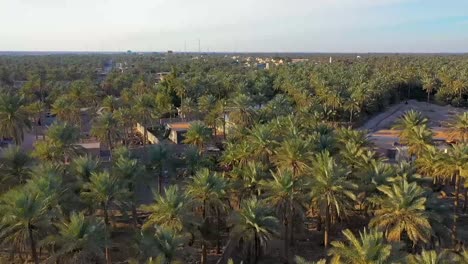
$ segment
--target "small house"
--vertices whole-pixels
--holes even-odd
[[[185,138],[185,135],[192,124],[188,122],[178,122],[180,123],[175,123],[167,124],[167,129],[169,130],[169,134],[168,138],[173,142],[180,145]]]

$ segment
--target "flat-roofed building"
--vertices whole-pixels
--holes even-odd
[[[168,138],[173,142],[180,145],[185,138],[185,135],[192,124],[189,122],[180,122],[178,123],[173,123],[167,124],[167,127],[170,132]]]

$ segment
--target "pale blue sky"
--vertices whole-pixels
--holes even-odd
[[[126,50],[145,51],[184,50],[184,42],[189,51],[198,51],[198,39],[201,39],[202,50],[220,51],[309,52],[468,52],[468,0],[0,0],[0,50],[65,51],[122,51]]]

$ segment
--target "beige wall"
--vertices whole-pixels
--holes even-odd
[[[149,131],[147,131],[147,141],[151,143],[152,144],[159,144],[159,142],[158,138]],[[136,125],[136,129],[143,137],[145,133],[143,132],[147,129],[146,128],[138,123]]]

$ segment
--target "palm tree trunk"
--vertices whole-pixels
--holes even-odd
[[[454,205],[457,209],[459,205],[460,186],[460,173],[457,173],[456,178],[455,186],[456,190],[455,193],[455,205]]]
[[[468,190],[466,189],[465,188],[464,195],[464,199],[463,208],[463,212],[466,212],[468,199]]]
[[[201,264],[206,264],[207,262],[207,252],[205,239],[203,237],[203,233],[202,236],[202,246]],[[203,222],[205,225],[206,217],[206,200],[203,201],[202,216]]]
[[[111,258],[110,252],[109,245],[106,245],[105,250],[105,254],[106,262],[107,264],[111,264],[112,263]],[[108,214],[107,207],[105,204],[103,207],[104,212],[104,216],[106,228],[106,231],[109,227],[109,218]]]
[[[217,231],[216,229],[217,235],[216,233],[217,238],[216,251],[217,254],[221,254],[221,246],[220,229],[220,222],[221,218],[220,216],[220,212],[219,208],[216,209],[217,217]]]
[[[162,165],[161,163],[159,167],[158,182],[158,191],[161,196],[162,193],[162,183],[163,185],[162,178]]]
[[[427,95],[427,103],[431,102],[430,101],[430,93],[428,90]]]
[[[254,231],[254,263],[256,264],[258,260],[259,253],[258,244],[258,235],[256,231]]]
[[[33,260],[35,264],[39,264],[39,259],[36,250],[36,246],[35,241],[33,236],[33,232],[31,223],[28,223],[28,232],[29,236],[30,244],[32,255]]]
[[[110,156],[112,154],[112,150],[113,148],[112,143],[110,130],[108,130],[107,133],[107,139],[108,147],[110,152]]]
[[[288,237],[289,239],[288,228],[289,230],[288,223],[289,219],[288,218],[288,214],[286,211],[284,214],[283,224],[284,222],[284,254],[285,262],[283,263],[289,263],[289,244]]]
[[[138,216],[135,204],[133,201],[132,206],[132,215],[134,227],[137,228],[138,224]]]
[[[326,207],[325,225],[324,238],[324,244],[325,248],[327,248],[329,244],[329,240],[330,224],[330,205],[327,204]]]

